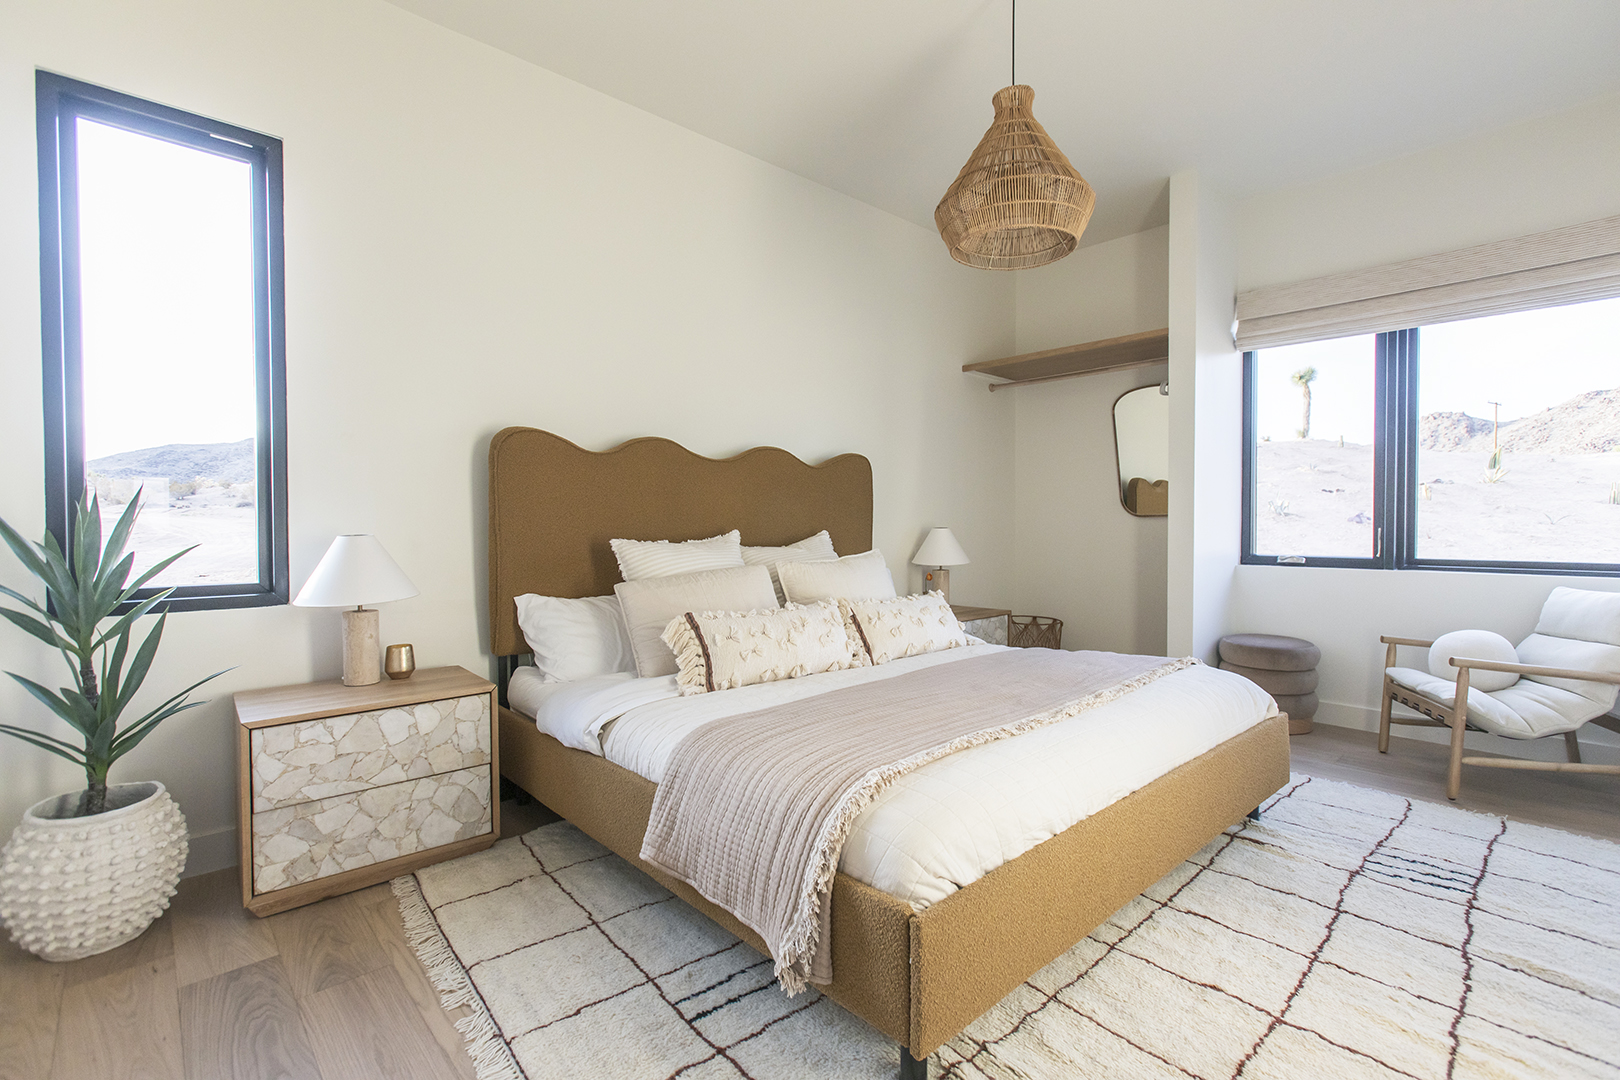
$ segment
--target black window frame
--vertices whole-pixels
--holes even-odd
[[[45,71],[35,71],[40,203],[41,304],[47,528],[66,552],[71,550],[72,510],[85,485],[75,120],[80,117],[247,163],[252,170],[255,319],[256,483],[259,565],[257,582],[177,586],[167,605],[173,611],[284,605],[290,598],[288,557],[282,143],[274,137]],[[136,595],[138,600],[162,590],[152,587]]]
[[[1242,495],[1241,562],[1246,565],[1481,572],[1567,576],[1620,577],[1620,563],[1579,563],[1494,560],[1430,559],[1416,557],[1419,385],[1421,326],[1377,334],[1374,370],[1374,481],[1373,504],[1374,552],[1370,557],[1321,557],[1304,554],[1257,554],[1254,550],[1257,511],[1255,485],[1257,378],[1254,349],[1243,352]]]

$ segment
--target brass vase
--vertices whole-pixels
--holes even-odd
[[[409,678],[416,668],[413,645],[409,644],[395,644],[387,647],[384,668],[390,679],[401,680]]]

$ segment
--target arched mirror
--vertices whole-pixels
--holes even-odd
[[[1127,511],[1137,516],[1166,516],[1168,512],[1168,454],[1169,402],[1167,385],[1162,384],[1131,390],[1116,401],[1113,411],[1121,503]]]

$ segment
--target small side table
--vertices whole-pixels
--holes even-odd
[[[260,917],[372,885],[429,864],[491,846],[499,835],[498,748],[495,738],[495,685],[459,667],[419,670],[410,679],[353,687],[334,681],[237,693],[241,874],[244,906]]]
[[[1008,645],[1010,609],[1001,609],[960,605],[951,605],[951,609],[968,633],[992,644]]]

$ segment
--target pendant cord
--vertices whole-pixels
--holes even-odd
[[[1016,0],[1012,0],[1011,5],[1011,85],[1017,85],[1016,76]]]

